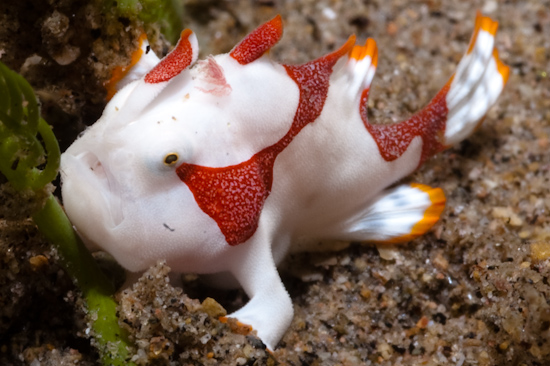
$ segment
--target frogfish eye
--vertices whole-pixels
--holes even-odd
[[[173,165],[178,161],[179,157],[177,153],[170,153],[166,155],[164,159],[164,164],[168,166],[172,166]]]

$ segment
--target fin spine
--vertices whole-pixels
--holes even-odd
[[[131,61],[128,65],[124,66],[118,66],[113,69],[111,78],[106,82],[105,81],[104,86],[107,92],[106,101],[110,100],[117,92],[117,85],[139,61],[143,55],[143,51],[142,46],[144,41],[148,39],[147,38],[145,31],[138,38],[139,45],[137,49],[132,53],[131,57]]]

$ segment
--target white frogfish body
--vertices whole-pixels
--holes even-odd
[[[101,118],[64,152],[61,165],[63,201],[67,214],[89,248],[109,251],[123,267],[134,272],[143,271],[163,258],[174,271],[218,275],[219,280],[234,278],[250,296],[250,302],[231,316],[252,327],[271,350],[290,324],[293,314],[292,304],[275,267],[295,242],[329,239],[402,243],[426,232],[438,219],[446,201],[440,189],[414,184],[386,188],[416,169],[425,159],[470,135],[501,92],[508,78],[508,68],[502,64],[493,45],[497,23],[478,14],[472,43],[452,78],[425,108],[405,121],[392,125],[373,125],[368,122],[366,109],[369,89],[377,64],[377,47],[371,38],[363,45],[356,45],[354,36],[335,52],[303,65],[283,65],[273,62],[266,53],[282,36],[282,20],[278,16],[255,30],[228,54],[217,55],[197,62],[198,46],[194,34],[186,29],[174,50],[160,61],[142,39],[139,60],[116,85],[121,88],[108,103]]]

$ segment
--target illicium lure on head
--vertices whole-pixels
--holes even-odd
[[[251,300],[231,316],[252,327],[271,350],[284,334],[293,316],[292,303],[275,268],[293,243],[331,239],[385,242],[404,242],[424,233],[438,220],[446,202],[442,190],[412,183],[385,189],[413,171],[429,157],[470,135],[502,91],[508,76],[509,68],[502,64],[494,47],[497,22],[478,14],[471,44],[451,79],[425,108],[407,120],[393,125],[371,125],[367,119],[367,98],[377,64],[377,44],[369,38],[364,45],[356,45],[354,35],[335,52],[302,65],[283,65],[273,62],[266,53],[282,37],[282,19],[278,16],[256,29],[230,52],[196,62],[198,51],[196,36],[186,29],[174,50],[160,61],[143,38],[133,66],[110,85],[118,87],[100,119],[62,155],[62,191],[66,212],[91,250],[100,248],[112,254],[128,270],[138,272],[164,259],[174,271],[212,274],[216,283],[239,282]]]

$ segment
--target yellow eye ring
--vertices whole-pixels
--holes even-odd
[[[179,157],[177,153],[170,153],[166,155],[164,159],[164,164],[168,166],[171,166],[175,164],[179,159]]]

